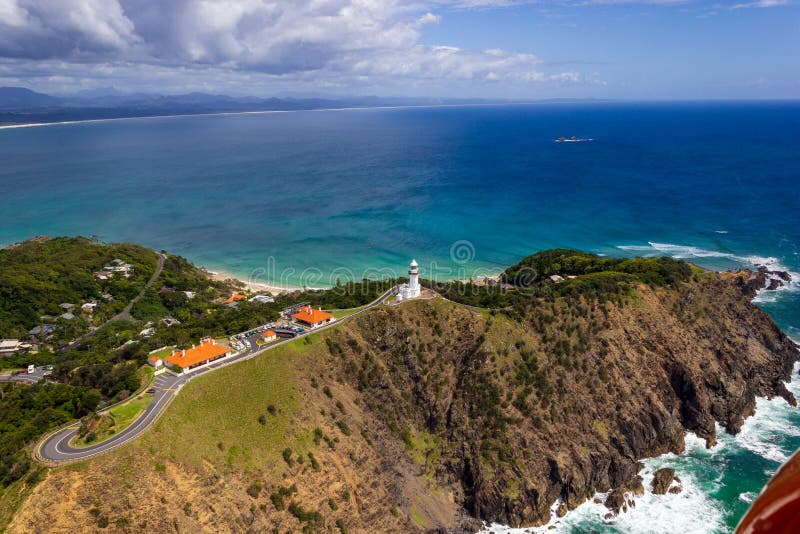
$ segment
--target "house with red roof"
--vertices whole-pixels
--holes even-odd
[[[273,342],[273,341],[277,340],[277,333],[272,330],[265,330],[261,335],[261,341],[267,343]]]
[[[333,322],[334,318],[332,314],[325,312],[320,309],[315,309],[310,305],[306,305],[298,308],[295,313],[291,315],[292,319],[297,322],[311,328],[316,328]]]
[[[174,351],[171,355],[164,358],[165,362],[178,367],[184,372],[220,359],[230,355],[230,348],[217,344],[214,338],[202,338],[199,345],[193,345],[191,349],[178,350]]]
[[[245,295],[238,293],[233,293],[229,298],[225,300],[225,303],[228,304],[242,300],[243,300],[247,297]]]

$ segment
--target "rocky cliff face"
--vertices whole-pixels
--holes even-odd
[[[620,304],[589,302],[580,299],[533,303],[522,317],[485,316],[464,308],[439,302],[419,302],[371,313],[331,337],[329,347],[341,364],[340,378],[362,391],[372,415],[405,439],[408,450],[423,438],[434,445],[425,451],[425,468],[443,484],[460,487],[462,503],[473,516],[516,526],[547,522],[552,504],[559,498],[569,510],[597,492],[614,488],[635,489],[641,486],[639,459],[671,451],[683,451],[685,434],[692,431],[712,445],[716,439],[715,421],[731,434],[739,431],[745,418],[754,412],[755,396],[780,396],[796,404],[783,382],[788,380],[799,351],[766,315],[748,301],[765,282],[763,273],[744,272],[722,275],[707,273],[674,289],[637,288],[636,296]]]

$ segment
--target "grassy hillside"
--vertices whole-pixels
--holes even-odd
[[[373,428],[355,390],[333,379],[326,333],[276,348],[259,357],[215,371],[188,384],[153,430],[132,445],[91,462],[53,471],[32,497],[48,509],[63,497],[50,492],[57,486],[67,493],[63,514],[50,515],[60,528],[75,529],[104,526],[121,531],[132,530],[239,531],[318,531],[351,532],[370,524],[381,531],[412,531],[419,522],[434,524],[430,514],[454,509],[446,494],[435,494],[430,482],[415,473],[414,464],[382,427]],[[398,466],[405,466],[407,477],[415,483],[414,521],[393,491],[395,482],[383,473],[385,457],[377,452],[383,439],[393,446]],[[12,525],[10,531],[39,527],[40,518],[23,513],[22,523]],[[131,496],[148,495],[148,499],[132,501]]]
[[[304,300],[330,308],[358,306],[371,301],[391,286],[391,282],[348,284],[326,291],[298,292],[279,296],[273,304],[240,302],[236,308],[228,307],[223,300],[239,287],[235,281],[217,282],[182,257],[167,255],[160,275],[131,310],[130,317],[103,324],[119,312],[140,292],[156,270],[157,256],[154,251],[133,244],[105,244],[83,238],[38,238],[0,250],[0,336],[26,338],[29,329],[45,323],[56,324],[53,336],[38,336],[33,340],[41,342],[38,353],[18,355],[0,359],[0,367],[13,369],[33,365],[53,364],[55,369],[51,378],[78,392],[85,392],[95,398],[94,404],[123,400],[142,385],[141,371],[150,351],[166,345],[187,347],[206,335],[224,337],[276,319],[281,308]],[[0,488],[24,476],[29,466],[25,448],[43,432],[72,418],[85,416],[88,411],[67,406],[58,396],[38,395],[36,410],[60,416],[37,417],[34,425],[17,426],[16,414],[11,411],[0,411],[0,439],[3,444],[0,461]],[[133,265],[133,273],[128,279],[117,273],[108,280],[101,280],[93,274],[116,259]],[[59,319],[61,302],[74,304],[73,319]],[[81,311],[80,304],[93,301],[98,305],[92,313]],[[161,320],[167,317],[174,317],[181,323],[169,327]],[[233,459],[244,446],[234,447],[224,453]],[[109,421],[88,422],[103,432]],[[139,333],[150,326],[155,331],[148,337]],[[67,343],[86,334],[82,341],[67,348]],[[90,326],[104,325],[91,333]],[[241,391],[232,385],[231,391]]]

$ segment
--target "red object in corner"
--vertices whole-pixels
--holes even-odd
[[[795,534],[800,533],[800,450],[798,450],[779,470],[770,480],[740,522],[736,530],[736,534]]]

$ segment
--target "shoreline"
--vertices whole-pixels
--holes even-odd
[[[534,105],[559,104],[566,102],[534,102],[507,102],[463,104],[429,104],[386,106],[359,106],[332,108],[321,108],[274,110],[224,111],[200,113],[169,114],[161,115],[130,116],[87,119],[77,119],[64,121],[9,124],[0,125],[0,130],[8,130],[38,127],[119,121],[141,119],[155,119],[178,118],[210,116],[259,115],[286,113],[315,112],[325,112],[371,110],[422,109],[447,108],[478,107]],[[579,101],[574,103],[584,103]]]
[[[213,280],[223,282],[230,280],[234,280],[242,284],[246,290],[258,293],[265,292],[275,296],[279,295],[307,289],[327,289],[325,288],[303,288],[298,286],[284,285],[277,285],[260,282],[253,282],[249,281],[225,271],[215,271],[204,268],[201,268],[208,277]]]
[[[226,271],[210,270],[201,266],[201,270],[210,278],[216,281],[224,282],[228,280],[234,280],[242,284],[246,290],[254,292],[267,292],[274,296],[299,291],[329,290],[333,287],[304,287],[289,285],[277,285],[264,282],[252,282]],[[471,282],[477,286],[484,286],[492,282],[499,282],[501,274],[495,274],[472,279]],[[470,278],[464,279],[454,278],[437,282],[451,282],[455,281],[463,283],[470,283]]]

